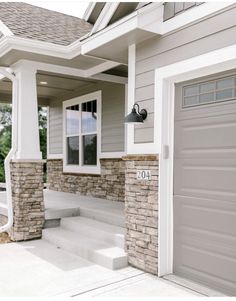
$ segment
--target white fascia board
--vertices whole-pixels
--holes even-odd
[[[101,73],[94,75],[89,78],[102,81],[104,81],[116,83],[122,84],[126,84],[128,83],[128,79],[127,77],[123,77],[109,74]]]
[[[213,1],[215,2],[206,2],[198,6],[192,8],[166,21],[159,24],[159,26],[158,31],[159,31],[161,35],[163,35],[188,25],[203,18],[216,12],[224,9],[236,3],[234,2],[217,2]]]
[[[90,2],[83,16],[83,18],[85,21],[89,21],[88,20],[90,16],[93,11],[94,7],[95,9],[96,2]]]
[[[5,55],[8,52],[14,49],[14,50],[18,50],[30,52],[35,53],[42,55],[54,56],[55,57],[66,59],[71,59],[77,55],[81,54],[80,49],[80,42],[78,41],[68,46],[64,46],[51,43],[28,39],[14,36],[7,36],[0,40],[0,49],[1,57]]]
[[[97,33],[86,40],[86,41],[82,42],[81,51],[82,54],[86,54],[95,49],[105,44],[106,43],[118,38],[127,33],[137,28],[138,23],[137,20],[137,12],[131,14],[125,18],[114,24]]]
[[[85,71],[81,69],[74,68],[57,65],[52,64],[44,63],[33,61],[24,60],[20,60],[11,66],[12,71],[13,70],[17,70],[20,67],[24,66],[24,68],[31,67],[29,68],[34,68],[37,72],[37,70],[55,73],[60,74],[69,75],[79,77],[86,77]]]
[[[160,3],[153,3],[134,12],[123,18],[111,25],[98,32],[84,41],[82,43],[81,53],[86,54],[95,49],[130,32],[136,29],[140,29],[152,32],[159,35],[158,27],[159,28],[156,24],[158,21],[158,24],[162,22],[163,7],[162,2]],[[149,23],[154,24],[153,28]],[[156,8],[158,8],[158,12],[157,14]],[[150,19],[150,14],[153,16]],[[154,28],[157,27],[157,30]]]
[[[0,30],[3,34],[5,36],[13,36],[14,35],[12,31],[0,20]]]
[[[97,20],[96,21],[90,34],[91,35],[94,33],[103,29],[107,26],[112,17],[117,9],[120,2],[107,2],[103,8]]]
[[[120,63],[115,62],[111,61],[107,61],[103,63],[98,65],[98,66],[93,67],[85,71],[87,77],[93,76],[94,75],[105,71],[111,69],[120,65]]]

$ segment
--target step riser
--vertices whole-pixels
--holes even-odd
[[[122,268],[127,266],[127,257],[126,255],[115,258],[111,258],[107,257],[99,252],[99,251],[87,249],[86,246],[80,245],[81,246],[76,245],[69,241],[65,241],[63,238],[53,234],[54,233],[48,233],[47,230],[43,230],[43,233],[42,238],[59,247],[69,252],[86,259],[97,264],[113,270]]]
[[[116,234],[112,234],[101,230],[96,229],[96,233],[94,228],[84,226],[79,227],[73,223],[65,220],[67,219],[62,219],[61,222],[61,227],[68,230],[73,231],[92,238],[96,235],[96,239],[97,239],[109,244],[113,244],[115,246],[122,248],[124,248],[125,241],[123,235]]]
[[[80,215],[80,211],[79,208],[70,208],[68,209],[60,209],[54,210],[50,209],[45,211],[45,219],[47,220],[56,219],[60,219],[66,217],[73,217],[78,216]]]
[[[45,220],[43,228],[45,229],[49,228],[53,228],[61,226],[60,225],[60,223],[61,219],[48,219],[50,220]]]
[[[92,219],[109,224],[120,227],[125,227],[123,226],[125,225],[124,218],[120,217],[115,217],[100,211],[91,210],[89,209],[85,209],[81,208],[80,211],[80,216],[85,217]]]

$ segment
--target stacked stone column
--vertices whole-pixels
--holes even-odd
[[[126,231],[126,251],[128,255],[129,264],[152,274],[157,274],[158,270],[158,191],[158,171],[159,165],[157,156],[144,155],[140,156],[129,156],[123,157],[125,164],[125,209]],[[146,180],[137,180],[137,170],[148,170],[152,173],[150,179]]]
[[[14,241],[20,241],[33,239],[42,237],[42,230],[44,222],[44,212],[43,189],[43,160],[32,161],[20,160],[13,160],[11,163],[11,173],[12,195],[14,218],[14,222],[12,227],[9,232],[10,238]]]

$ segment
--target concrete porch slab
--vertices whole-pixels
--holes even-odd
[[[76,216],[81,215],[91,218],[95,215],[99,221],[99,215],[101,220],[105,219],[112,224],[113,221],[118,221],[119,226],[124,226],[125,222],[124,217],[124,203],[97,198],[90,196],[86,196],[70,193],[61,192],[45,189],[44,192],[45,214],[45,219],[56,219],[66,217]],[[6,203],[6,192],[0,192],[0,214],[7,215],[7,210],[4,208]]]
[[[0,245],[0,284],[0,297],[50,297],[54,296],[61,297],[68,297],[72,296],[77,297],[93,295],[112,296],[120,297],[125,296],[147,296],[151,297],[160,296],[189,297],[196,296],[196,293],[177,285],[142,272],[142,271],[129,267],[116,271],[112,271],[103,267],[94,264],[55,247],[43,240],[34,240],[21,243],[12,243]]]
[[[82,216],[91,218],[96,217],[96,219],[103,221],[105,220],[109,223],[113,224],[114,221],[121,227],[125,225],[124,210],[124,203],[97,198],[90,196],[85,196],[71,193],[59,192],[45,189],[44,191],[45,215],[45,219],[53,219],[65,217],[82,215]]]

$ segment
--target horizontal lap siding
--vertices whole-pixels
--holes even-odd
[[[49,153],[52,154],[61,154],[62,152],[62,104],[57,102],[53,102],[50,104],[49,117],[49,142],[50,140],[49,149]]]
[[[144,124],[135,128],[135,143],[146,143],[153,142],[154,124],[154,93],[155,69],[208,52],[235,44],[236,42],[236,23],[235,21],[236,9],[235,5],[225,11],[217,14],[205,20],[171,34],[169,34],[160,38],[156,37],[137,45],[136,60],[136,100],[139,104],[141,108],[146,108],[148,111],[148,117]]]
[[[77,96],[81,96],[95,91],[102,90],[102,152],[124,152],[124,126],[125,104],[125,86],[117,84],[98,84],[93,87],[91,87],[84,89],[79,93],[68,98],[67,99],[73,98]],[[49,146],[50,154],[62,154],[63,150],[62,119],[62,100],[58,100],[50,103],[49,124]]]

